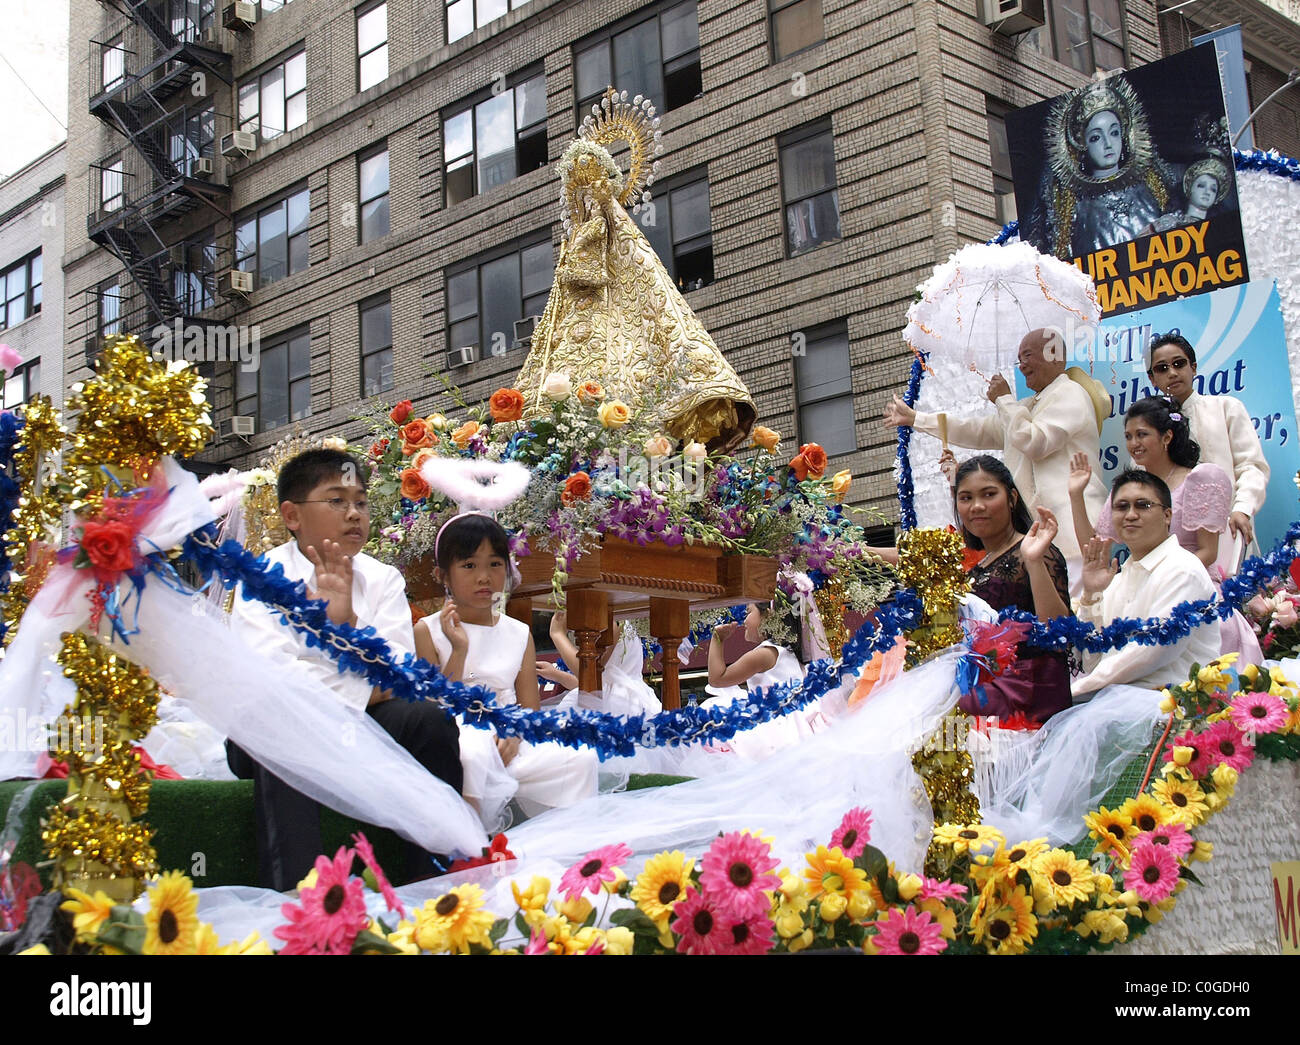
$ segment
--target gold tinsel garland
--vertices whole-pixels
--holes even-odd
[[[825,585],[814,593],[814,599],[822,624],[831,658],[837,662],[841,659],[843,647],[850,637],[845,619],[847,611],[846,586],[842,578],[837,574],[829,579]]]
[[[131,902],[143,889],[143,878],[158,870],[148,825],[131,821],[148,807],[149,777],[139,774],[139,758],[130,743],[144,736],[156,721],[158,684],[141,669],[90,636],[77,632],[64,633],[58,661],[77,688],[76,700],[64,712],[62,722],[72,724],[67,745],[56,746],[52,754],[68,763],[68,795],[43,825],[42,840],[54,866],[55,888],[102,889],[119,902]]]
[[[922,600],[924,611],[922,624],[909,633],[908,658],[910,664],[917,663],[938,651],[961,641],[963,637],[956,611],[959,600],[971,590],[970,580],[963,567],[963,538],[953,531],[937,529],[913,529],[900,536],[897,574],[900,584],[915,590]]]
[[[62,522],[63,507],[57,493],[58,478],[49,462],[60,447],[67,433],[47,396],[37,396],[19,409],[24,422],[14,454],[15,478],[19,485],[19,496],[11,527],[3,536],[10,556],[12,574],[8,591],[1,597],[6,628],[4,642],[7,646],[16,635],[22,614],[43,580],[49,566],[49,557],[40,553],[52,543],[57,543]]]

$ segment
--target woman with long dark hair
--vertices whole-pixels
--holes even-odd
[[[1011,607],[1034,613],[1041,620],[1070,615],[1068,574],[1064,556],[1053,544],[1058,524],[1050,511],[1040,508],[1034,522],[1005,464],[988,455],[979,455],[963,462],[956,472],[955,505],[967,546],[985,553],[971,571],[973,592],[996,611]],[[1066,654],[1020,646],[1016,660],[1003,672],[961,700],[961,707],[970,713],[1006,719],[1019,712],[1039,723],[1071,705],[1069,665]]]

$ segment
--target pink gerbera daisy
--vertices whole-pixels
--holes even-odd
[[[847,812],[831,838],[830,847],[839,849],[850,859],[856,859],[863,851],[869,841],[872,818],[870,811],[855,806]]]
[[[731,921],[724,931],[730,938],[730,943],[723,953],[731,955],[764,955],[772,948],[774,925],[770,917],[765,913],[741,920]]]
[[[1200,736],[1190,730],[1173,739],[1165,746],[1162,756],[1163,762],[1172,762],[1174,758],[1174,748],[1179,747],[1191,748],[1195,753],[1191,761],[1185,767],[1193,777],[1198,778],[1207,775],[1212,767],[1207,754],[1202,748]]]
[[[1198,741],[1198,749],[1205,753],[1208,760],[1207,773],[1219,765],[1224,764],[1240,772],[1246,768],[1253,762],[1254,748],[1247,740],[1246,735],[1230,720],[1221,720],[1200,734]]]
[[[692,888],[674,909],[674,920],[671,925],[671,930],[679,935],[677,949],[680,953],[698,955],[728,954],[735,942],[729,923],[706,898]]]
[[[1242,692],[1230,705],[1230,715],[1233,722],[1245,733],[1265,734],[1274,732],[1284,727],[1288,716],[1288,709],[1284,701],[1266,692],[1254,693]]]
[[[1126,888],[1134,891],[1143,900],[1153,905],[1171,896],[1179,879],[1179,866],[1177,858],[1168,846],[1155,844],[1148,839],[1142,839],[1133,845],[1129,869],[1125,872],[1124,883]]]
[[[549,955],[549,950],[548,942],[544,930],[539,926],[532,929],[529,941],[523,952],[526,955]]]
[[[623,843],[602,847],[589,853],[567,870],[560,881],[559,890],[571,901],[578,899],[584,890],[599,894],[603,882],[613,882],[616,878],[616,868],[632,856],[632,850]]]
[[[317,884],[313,887],[300,890],[300,904],[286,904],[280,909],[290,924],[276,928],[275,935],[286,942],[281,954],[348,954],[356,937],[368,924],[362,881],[350,876],[354,853],[349,848],[341,847],[332,861],[323,855],[316,859]]]
[[[745,832],[734,832],[717,837],[702,858],[700,880],[703,892],[718,909],[737,920],[766,913],[770,906],[770,899],[762,891],[780,888],[780,878],[773,871],[780,861],[771,856],[769,843]]]
[[[1162,846],[1168,848],[1177,857],[1185,856],[1195,848],[1195,842],[1184,825],[1171,822],[1159,826],[1149,832],[1139,835],[1134,839],[1135,843],[1144,839],[1148,839],[1157,846]]]
[[[397,912],[400,918],[406,919],[406,911],[377,860],[372,847],[363,833],[359,832],[352,836],[356,853],[374,876],[379,889],[389,910]]]
[[[960,901],[964,901],[968,890],[967,886],[945,880],[935,879],[923,876],[921,889],[917,895],[917,899],[934,899],[945,900],[952,899]]]
[[[928,912],[917,912],[914,906],[910,905],[904,909],[891,908],[883,918],[872,923],[877,931],[872,940],[876,953],[888,955],[929,955],[941,953],[947,946],[940,927]]]

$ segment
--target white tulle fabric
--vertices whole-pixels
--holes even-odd
[[[151,576],[136,606],[127,605],[125,616],[140,628],[122,652],[171,691],[198,720],[235,742],[291,786],[348,816],[389,827],[426,849],[437,852],[478,853],[484,834],[472,811],[452,788],[428,773],[372,719],[343,705],[332,692],[286,664],[272,661],[251,649],[227,626],[225,618],[207,599],[178,591]],[[0,667],[0,712],[50,720],[67,701],[69,686],[52,683],[60,633],[87,626],[89,613],[90,574],[67,566],[56,568],[29,607],[19,633]],[[168,458],[162,463],[171,493],[164,508],[141,535],[141,549],[171,548],[213,516],[195,478]],[[32,775],[37,752],[0,753],[0,777]]]
[[[983,821],[1000,829],[1010,841],[1046,837],[1053,845],[1067,845],[1079,840],[1086,832],[1082,817],[1096,808],[1127,767],[1151,745],[1157,724],[1164,718],[1159,711],[1160,693],[1156,690],[1117,685],[1104,688],[1095,698],[1052,717],[1040,730],[1032,732],[999,731],[993,742],[973,734],[972,747],[977,766],[975,791],[981,805]]]
[[[1285,323],[1292,388],[1298,414],[1300,412],[1300,279],[1295,278],[1300,269],[1300,238],[1295,235],[1295,219],[1300,213],[1300,183],[1289,178],[1258,171],[1238,171],[1236,176],[1240,203],[1241,220],[1252,280],[1272,280],[1276,282]]]

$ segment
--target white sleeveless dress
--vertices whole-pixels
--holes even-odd
[[[506,827],[506,808],[513,797],[527,816],[576,803],[597,794],[598,759],[593,749],[573,749],[554,743],[531,744],[524,741],[509,766],[503,763],[497,748],[495,732],[460,722],[460,755],[464,773],[463,794],[477,803],[480,817],[489,833]],[[466,684],[486,686],[496,692],[499,705],[517,703],[514,683],[523,663],[529,632],[525,624],[502,614],[491,627],[461,622],[469,637],[463,680]],[[450,644],[433,617],[425,621],[442,664],[451,656]]]
[[[777,751],[796,744],[812,735],[805,708],[771,720],[735,736],[716,749],[722,752],[731,752],[748,761],[760,761],[769,757]],[[744,683],[749,693],[792,681],[802,682],[804,675],[803,666],[791,651],[771,641],[764,641],[758,648],[769,648],[777,651],[777,659],[772,668],[751,677]],[[706,703],[724,707],[748,697],[736,695],[717,698]]]

